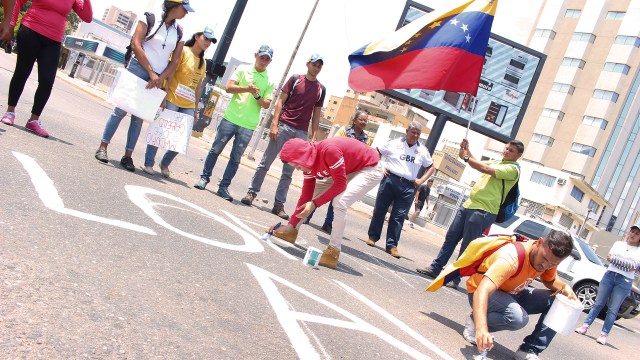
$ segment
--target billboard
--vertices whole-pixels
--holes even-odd
[[[448,116],[451,121],[465,127],[470,123],[471,129],[487,136],[506,143],[516,135],[545,61],[546,55],[491,33],[487,48],[477,96],[471,94],[423,89],[407,89],[385,90],[381,92],[429,112]],[[408,1],[397,28],[399,28],[433,10],[413,1]]]

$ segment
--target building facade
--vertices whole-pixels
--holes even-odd
[[[134,12],[122,10],[114,6],[110,6],[109,8],[105,9],[102,19],[103,22],[109,25],[114,27],[119,30],[128,34],[131,34],[137,23],[137,16]]]

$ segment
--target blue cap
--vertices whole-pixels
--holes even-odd
[[[323,64],[324,64],[323,57],[318,54],[312,54],[309,58],[307,62],[315,63],[315,62],[319,61]]]
[[[188,12],[194,12],[194,9],[190,6],[189,1],[190,0],[166,0],[169,2],[178,3],[182,5]]]
[[[268,55],[271,58],[273,58],[273,49],[268,45],[263,45],[259,48],[258,52],[258,56]]]
[[[214,33],[212,29],[208,27],[206,27],[202,30],[198,32],[201,32],[208,40],[209,38],[214,45],[217,41],[218,40],[214,37]]]

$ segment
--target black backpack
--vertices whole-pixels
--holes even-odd
[[[156,35],[160,28],[161,24],[158,26],[152,35],[149,35],[152,29],[155,24],[155,15],[149,12],[145,12],[144,14],[146,18],[147,28],[145,36],[143,43],[151,39]],[[133,54],[132,47],[132,42],[126,47],[124,66],[127,67],[131,59]],[[177,27],[178,37],[176,44],[180,42],[183,35],[183,31],[182,27],[178,25]]]

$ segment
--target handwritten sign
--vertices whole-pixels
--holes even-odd
[[[186,155],[193,126],[194,117],[190,115],[185,114],[165,109],[157,115],[156,119],[152,122],[148,128],[147,133],[145,138],[148,145],[152,145],[162,149],[169,150],[181,153]]]

